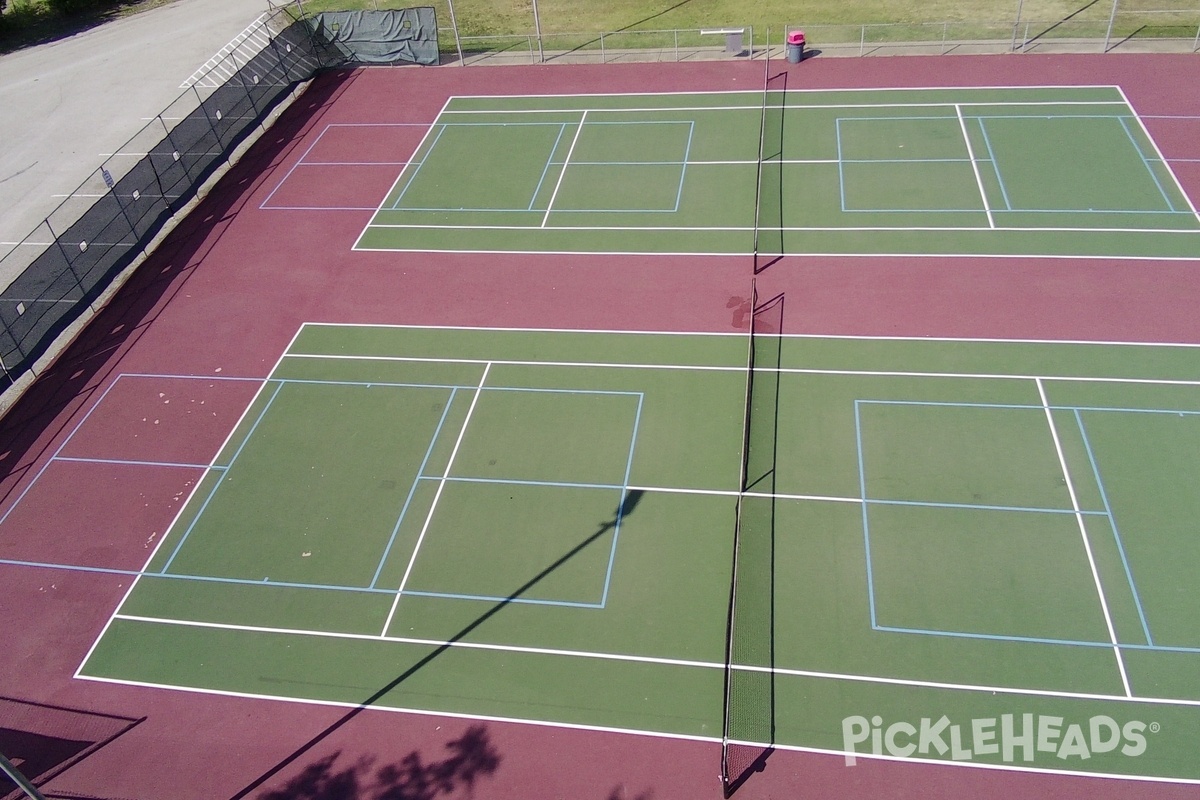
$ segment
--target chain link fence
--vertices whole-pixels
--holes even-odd
[[[220,82],[199,80],[106,160],[24,240],[0,261],[0,275],[11,282],[0,294],[0,387],[3,391],[2,405],[6,408],[76,330],[86,322],[136,265],[252,138],[270,112],[324,65],[323,54],[311,38],[307,27],[274,8],[258,20],[268,44],[227,51],[211,71],[224,77]]]
[[[11,281],[0,295],[0,410],[4,409],[77,329],[83,325],[186,209],[253,138],[272,112],[320,69],[344,63],[344,55],[314,37],[303,0],[269,0],[268,12],[190,81],[190,87],[107,160],[26,238],[0,261],[0,281]],[[838,55],[1143,51],[1200,52],[1200,8],[1146,9],[1114,3],[1109,14],[1094,2],[1064,19],[1049,22],[1017,18],[1010,23],[959,22],[804,26],[810,52]],[[720,58],[782,58],[788,27],[772,33],[748,25],[707,29],[626,30],[610,32],[462,36],[456,24],[438,29],[441,62],[467,65],[517,63],[611,63],[625,61],[681,61]],[[440,21],[455,18],[436,0]],[[368,0],[378,8],[384,0]]]

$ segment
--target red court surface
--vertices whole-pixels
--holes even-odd
[[[149,551],[302,322],[321,322],[565,329],[746,332],[752,268],[748,257],[496,255],[353,252],[352,245],[449,95],[762,90],[763,62],[709,62],[692,64],[381,69],[324,75],[284,114],[0,424],[0,559],[85,565],[104,572],[0,564],[3,694],[14,699],[143,721],[55,774],[42,787],[48,797],[162,799],[497,798],[501,800],[694,800],[721,797],[718,742],[344,708],[85,681],[73,677]],[[847,335],[1200,343],[1200,262],[981,258],[810,258],[789,255],[758,276],[759,296],[787,293],[786,333]],[[1008,56],[813,59],[788,67],[793,88],[1067,85],[1119,85],[1152,132],[1194,205],[1200,198],[1200,57],[1194,55]],[[1200,786],[866,759],[849,768],[840,756],[778,751],[735,795],[752,798],[1061,798],[1173,800],[1200,797]],[[153,471],[132,461],[171,466]]]

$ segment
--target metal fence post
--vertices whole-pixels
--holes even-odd
[[[1110,42],[1119,3],[1119,0],[1114,0],[1106,34],[1104,45],[1102,52],[1107,53],[1109,50]]]
[[[2,754],[0,754],[0,770],[8,776],[19,788],[26,796],[32,800],[46,800],[43,796],[25,776]]]
[[[1197,34],[1192,47],[1192,52],[1197,52],[1200,48],[1200,25],[1198,25],[1197,30]]]
[[[1012,42],[1010,52],[1016,52],[1016,44],[1022,13],[1024,0],[1018,0],[1016,15],[1014,21],[1012,37]]]
[[[532,0],[532,9],[535,26],[535,30],[538,42],[538,62],[541,63],[545,61],[543,46],[541,23],[537,0]]]
[[[865,51],[865,32],[866,26],[862,25],[860,32],[860,57],[864,55]]]
[[[460,66],[465,66],[465,62],[458,28],[454,9],[453,0],[448,0],[449,10],[451,22],[455,40],[456,48],[458,54]]]

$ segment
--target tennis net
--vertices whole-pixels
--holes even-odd
[[[747,359],[748,370],[739,493],[737,503],[725,657],[721,777],[727,798],[751,775],[762,767],[773,746],[775,725],[774,629],[775,611],[775,500],[778,414],[783,294],[758,304],[756,288],[752,283],[752,308]]]

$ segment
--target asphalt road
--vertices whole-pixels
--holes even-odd
[[[171,4],[121,19],[67,38],[0,57],[0,259],[7,255],[101,164],[105,156],[116,151],[184,91],[181,84],[268,8],[265,0],[177,0]],[[8,283],[14,276],[0,274],[0,286]]]

